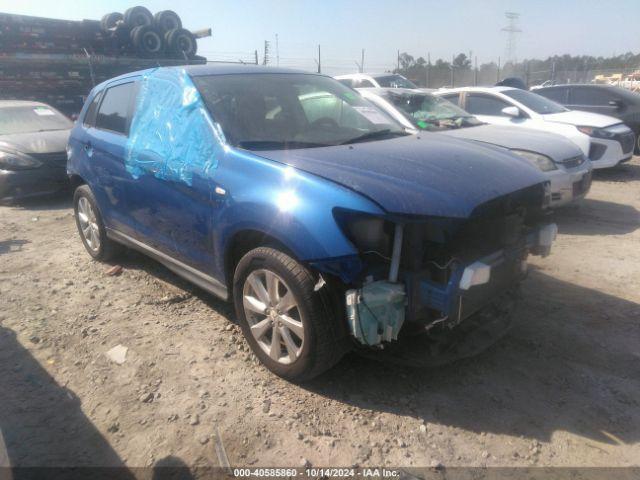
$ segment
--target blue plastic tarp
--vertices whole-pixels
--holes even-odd
[[[161,179],[172,181],[181,181],[191,185],[194,174],[204,176],[211,170],[216,168],[224,140],[214,125],[197,90],[188,74],[182,69],[156,69],[144,75],[140,83],[135,114],[132,121],[125,157],[125,165],[128,172],[135,178],[149,174]]]

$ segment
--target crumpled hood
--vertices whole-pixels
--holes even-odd
[[[439,132],[445,135],[487,143],[511,149],[518,149],[531,151],[543,154],[555,161],[559,162],[582,155],[582,150],[567,138],[553,133],[530,129],[525,129],[516,127],[495,125],[479,125],[479,126],[455,129]]]
[[[501,149],[468,141],[451,138],[438,133],[431,133],[419,136],[412,135],[393,139],[338,146],[290,150],[258,151],[255,154],[305,171],[343,185],[372,199],[388,212],[399,214],[467,218],[478,205],[493,199],[545,181],[541,173],[525,160]]]
[[[601,128],[610,126],[615,124],[622,123],[619,119],[605,115],[589,112],[573,110],[565,112],[542,115],[542,118],[546,121],[569,124],[580,126],[589,126]]]
[[[30,154],[65,152],[70,130],[58,130],[52,131],[25,133],[4,135],[0,135],[0,149]]]

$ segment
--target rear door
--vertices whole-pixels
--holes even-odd
[[[605,88],[585,86],[577,86],[571,88],[569,94],[569,101],[566,108],[574,110],[588,111],[616,117],[619,117],[624,107],[624,104],[621,98],[613,92]]]
[[[103,91],[95,112],[95,118],[90,104],[86,121],[93,120],[87,126],[84,141],[83,149],[94,173],[95,183],[92,187],[97,198],[107,227],[133,236],[135,231],[132,224],[127,201],[127,190],[132,178],[125,168],[124,158],[136,86],[132,79],[126,79],[110,85]]]

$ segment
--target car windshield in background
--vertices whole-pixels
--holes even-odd
[[[309,148],[383,139],[406,134],[402,126],[386,114],[365,100],[353,90],[330,78],[316,75],[300,74],[261,74],[241,75],[226,75],[197,76],[193,79],[215,121],[220,125],[228,142],[235,146],[251,150],[267,150]]]
[[[421,129],[446,128],[457,128],[465,126],[473,126],[483,124],[479,120],[451,102],[445,99],[424,93],[404,93],[388,92],[386,97],[395,107],[399,109],[404,116],[416,126]]]
[[[73,123],[63,115],[52,108],[42,105],[33,105],[29,106],[16,106],[0,108],[0,135],[4,135],[59,130],[64,130],[72,128]]]
[[[374,77],[376,81],[381,87],[388,88],[406,88],[413,89],[418,88],[414,83],[399,75],[394,74],[386,76]]]
[[[564,112],[568,110],[561,105],[542,96],[525,90],[517,89],[513,89],[509,90],[506,90],[502,92],[504,94],[519,102],[535,112],[541,114],[551,114]]]

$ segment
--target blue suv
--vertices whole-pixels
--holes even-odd
[[[526,272],[527,254],[546,254],[555,236],[555,224],[545,224],[548,187],[540,173],[524,160],[489,146],[433,134],[414,136],[355,91],[326,76],[289,70],[247,66],[197,66],[155,69],[121,76],[94,87],[69,138],[67,171],[73,184],[75,217],[82,242],[94,260],[109,260],[124,246],[141,251],[203,289],[234,303],[238,322],[253,352],[272,372],[295,381],[308,379],[331,367],[351,348],[376,351],[387,345],[401,350],[405,336],[413,340],[435,328],[453,329],[511,297]]]

